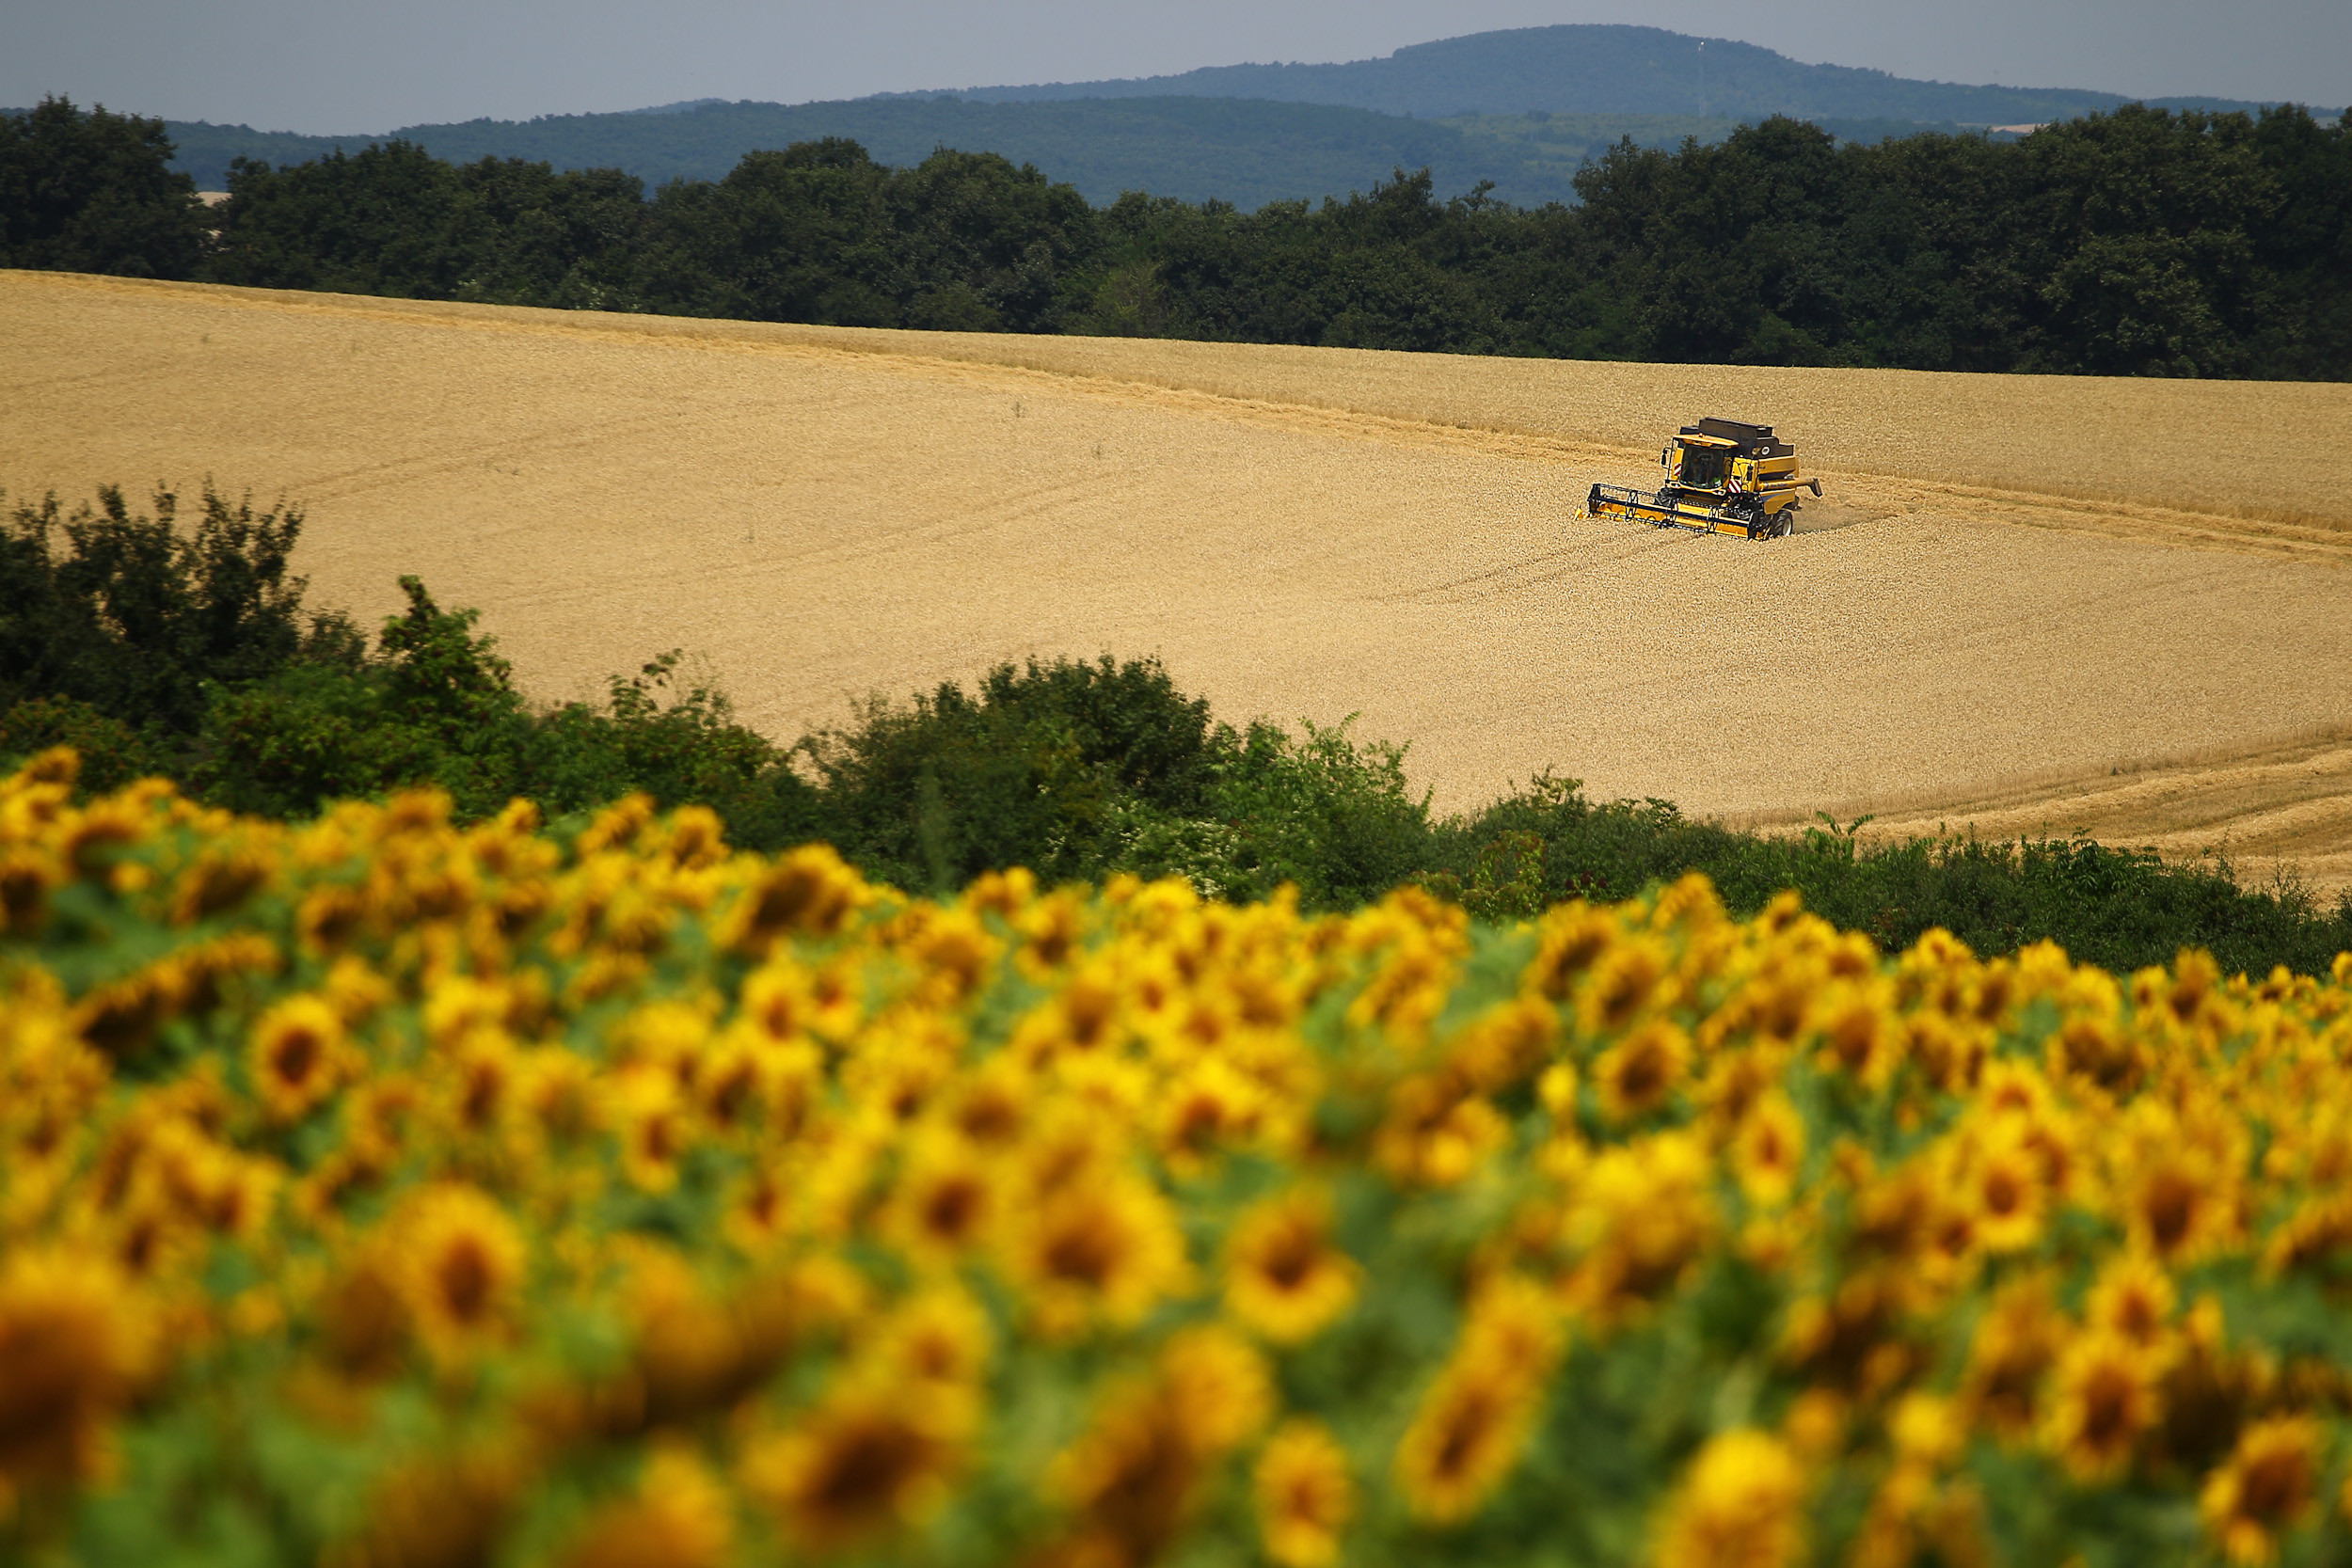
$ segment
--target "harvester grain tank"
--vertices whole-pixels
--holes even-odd
[[[1794,446],[1776,437],[1772,427],[1708,417],[1682,429],[1661,453],[1664,478],[1657,492],[1594,483],[1584,509],[1586,515],[1635,518],[1661,527],[1759,539],[1786,537],[1793,529],[1802,491],[1820,497],[1820,481],[1801,476]]]

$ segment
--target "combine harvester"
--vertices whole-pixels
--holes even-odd
[[[1683,429],[1661,454],[1665,479],[1655,494],[1595,483],[1580,515],[1625,517],[1695,532],[1726,534],[1754,539],[1781,538],[1792,532],[1800,490],[1821,496],[1820,479],[1801,479],[1793,445],[1775,438],[1772,427],[1708,418]]]

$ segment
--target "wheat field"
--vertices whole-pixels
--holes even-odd
[[[779,739],[848,718],[863,696],[904,693],[1027,656],[1153,653],[1225,718],[1358,719],[1358,734],[1411,741],[1407,769],[1441,811],[1470,807],[1545,768],[1583,779],[1595,795],[1670,797],[1692,813],[1769,824],[1875,809],[1883,828],[2091,832],[2352,887],[2352,387],[1527,361],[1216,344],[944,335],[617,317],[0,272],[0,481],[9,498],[214,482],[303,505],[311,600],[381,616],[413,571],[447,604],[477,605],[532,693],[564,699],[675,645],[727,687],[747,720]],[[1665,434],[1703,414],[1768,420],[1795,441],[1829,491],[1796,538],[1756,546],[1575,516],[1589,483],[1645,482]]]

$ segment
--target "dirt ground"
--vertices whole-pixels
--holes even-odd
[[[675,645],[726,686],[746,719],[780,739],[849,717],[851,705],[1033,656],[1152,653],[1227,718],[1358,719],[1359,733],[1411,741],[1408,769],[1441,810],[1469,808],[1545,768],[1583,779],[1594,795],[1671,797],[1692,813],[1765,823],[1877,809],[1881,827],[2092,833],[2185,855],[2222,847],[2246,876],[2290,869],[2332,891],[2352,876],[2352,387],[1595,364],[1225,345],[876,332],[589,315],[0,273],[0,487],[83,499],[101,482],[245,490],[302,504],[311,599],[380,617],[413,571],[447,604],[478,605],[532,693],[569,698]],[[1589,483],[1646,482],[1666,434],[1706,413],[1775,422],[1827,485],[1803,533],[1770,545],[1574,517]]]

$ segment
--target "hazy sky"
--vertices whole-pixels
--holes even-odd
[[[1633,23],[1761,44],[1795,57],[1946,81],[2088,87],[2142,96],[2200,94],[2340,105],[2352,96],[2352,0],[999,0],[986,5],[933,0],[0,0],[0,105],[24,106],[53,91],[125,111],[313,133],[375,132],[411,123],[630,108],[698,97],[800,102],[896,90],[1156,74],[1249,60],[1346,60],[1385,54],[1405,44],[1495,28],[1579,22]]]

